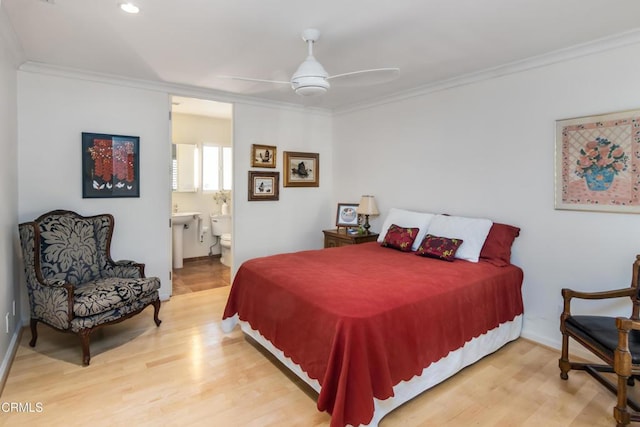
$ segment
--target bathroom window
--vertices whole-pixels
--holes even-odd
[[[203,163],[202,168],[202,184],[203,191],[232,190],[232,148],[221,146],[204,144],[202,152]]]

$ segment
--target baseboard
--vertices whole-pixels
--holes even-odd
[[[14,332],[11,340],[9,346],[0,366],[0,395],[2,394],[9,372],[11,365],[17,351],[21,336],[24,329],[22,322],[19,322]]]
[[[575,341],[570,338],[569,345],[569,359],[572,360],[575,358],[582,359],[581,361],[591,361],[595,362],[599,360],[595,355],[587,350]],[[547,337],[546,337],[533,333],[526,332],[523,330],[521,337],[548,348],[555,350],[560,354],[562,346],[561,341],[551,340]]]
[[[544,336],[534,333],[532,333],[523,328],[521,335],[524,338],[542,345],[559,351],[561,350],[561,342],[554,340],[548,338],[548,337]]]
[[[222,254],[211,254],[213,255],[201,256],[197,257],[185,258],[183,259],[183,263],[195,262],[204,260],[208,260],[212,258],[220,258]]]

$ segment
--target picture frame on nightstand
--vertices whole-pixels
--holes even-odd
[[[350,227],[359,227],[358,215],[356,211],[357,207],[359,206],[358,203],[338,203],[337,206],[336,221],[336,225],[338,228],[343,227],[349,228]]]

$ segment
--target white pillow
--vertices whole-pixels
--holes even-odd
[[[432,219],[436,215],[429,213],[418,212],[395,208],[391,208],[386,217],[377,240],[380,243],[382,243],[387,233],[389,227],[394,224],[404,228],[419,228],[419,231],[413,243],[411,250],[416,251],[427,233],[427,230]]]
[[[480,253],[489,232],[493,223],[491,220],[486,219],[441,215],[436,215],[430,223],[427,233],[439,237],[456,238],[464,241],[455,254],[455,258],[462,259],[473,262],[478,262]]]

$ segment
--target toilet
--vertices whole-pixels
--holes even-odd
[[[230,267],[232,263],[231,244],[231,232],[232,228],[231,215],[211,214],[211,230],[213,235],[219,239],[221,250],[221,255],[220,262],[224,265]]]

